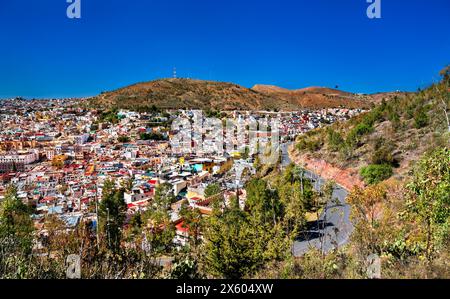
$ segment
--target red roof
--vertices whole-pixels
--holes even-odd
[[[46,202],[53,201],[57,198],[53,197],[48,196],[48,197],[43,198],[41,201],[42,202]]]
[[[189,227],[183,223],[185,222],[184,221],[180,222],[180,223],[176,225],[176,229],[181,232],[187,232],[189,231]]]
[[[127,207],[130,208],[142,206],[146,206],[148,204],[148,200],[144,201],[141,201],[128,204]]]

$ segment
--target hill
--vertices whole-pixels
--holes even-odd
[[[103,93],[91,100],[92,105],[102,107],[111,107],[133,109],[147,109],[153,106],[163,109],[183,109],[242,110],[297,110],[303,108],[336,108],[340,107],[351,108],[368,108],[371,104],[371,96],[363,96],[326,88],[311,88],[295,90],[289,90],[274,86],[258,85],[250,89],[231,83],[186,79],[162,79],[153,81],[135,84],[113,91]]]
[[[357,108],[366,108],[370,107],[371,100],[371,96],[362,96],[334,89],[322,87],[311,87],[295,90],[291,90],[269,85],[256,85],[251,89],[281,99],[299,107],[314,108],[332,108],[336,107]]]
[[[354,186],[358,181],[370,184],[392,177],[402,180],[408,177],[411,166],[427,152],[437,147],[449,147],[449,130],[446,115],[450,106],[449,78],[445,77],[440,83],[436,84],[425,90],[415,93],[392,93],[390,102],[383,100],[370,111],[353,118],[347,122],[337,123],[329,127],[315,130],[298,137],[292,154],[296,162],[313,165],[328,173],[340,173],[340,177],[347,176]],[[371,96],[378,102],[387,96],[378,94]],[[343,186],[349,182],[342,182]]]

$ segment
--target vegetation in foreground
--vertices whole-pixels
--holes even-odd
[[[385,182],[374,184],[365,189],[357,188],[350,193],[348,200],[352,207],[352,219],[355,227],[350,244],[342,248],[336,248],[327,254],[312,250],[301,258],[294,258],[291,253],[291,245],[306,224],[305,213],[319,208],[320,204],[330,199],[330,187],[324,188],[322,193],[313,192],[311,183],[302,179],[301,170],[293,165],[269,179],[254,179],[247,184],[248,202],[244,210],[239,209],[237,199],[226,209],[220,209],[221,195],[216,196],[216,208],[210,217],[204,219],[199,211],[183,207],[181,212],[190,233],[189,244],[179,251],[173,246],[174,228],[171,224],[168,207],[174,200],[169,186],[163,185],[158,188],[153,208],[145,213],[136,215],[126,224],[122,190],[113,188],[113,184],[107,183],[102,203],[99,207],[99,236],[98,240],[91,222],[87,223],[68,233],[63,223],[56,218],[47,218],[46,225],[48,233],[41,241],[44,247],[38,252],[32,250],[35,239],[34,230],[30,216],[31,208],[23,204],[17,197],[15,190],[12,186],[0,207],[0,239],[1,245],[0,274],[1,278],[65,278],[66,272],[65,258],[70,254],[76,253],[81,255],[82,278],[330,278],[367,278],[367,257],[375,253],[382,258],[382,278],[450,278],[449,252],[450,197],[450,149],[438,148],[424,156],[413,169],[411,178],[407,183]],[[169,268],[160,266],[160,261],[170,256],[174,258],[173,266]]]

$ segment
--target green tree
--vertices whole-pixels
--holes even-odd
[[[422,158],[415,169],[412,181],[408,186],[410,192],[410,197],[407,203],[407,210],[409,214],[420,223],[425,236],[426,254],[427,259],[431,260],[438,246],[449,240],[450,214],[450,150],[447,148],[440,148]]]
[[[114,182],[110,180],[105,180],[102,191],[102,199],[99,206],[99,219],[100,229],[106,240],[106,244],[108,249],[115,253],[119,252],[122,236],[122,229],[126,216],[127,207],[124,198],[124,189],[116,189]]]
[[[201,238],[201,232],[203,224],[203,218],[201,213],[198,208],[192,208],[186,203],[184,203],[181,208],[179,214],[183,220],[185,228],[187,228],[189,233],[190,238],[190,243],[195,248],[200,244]]]
[[[370,165],[361,169],[360,174],[361,176],[367,184],[372,185],[376,184],[385,180],[389,178],[393,175],[393,171],[392,166],[391,166],[387,164],[382,164],[384,165]]]
[[[217,195],[222,192],[219,184],[215,183],[212,184],[209,184],[205,189],[204,193],[204,197],[207,198]]]
[[[159,141],[167,139],[161,134],[159,133],[155,133],[151,132],[153,133],[141,133],[140,135],[140,139],[144,140],[148,140]]]
[[[210,217],[207,221],[204,232],[204,248],[202,258],[204,264],[207,272],[215,277],[230,279],[237,279],[249,276],[254,273],[263,262],[263,249],[259,240],[255,234],[255,228],[251,225],[246,213],[237,208],[232,209],[226,209],[223,214],[217,217]]]
[[[26,276],[27,262],[32,258],[31,255],[33,243],[33,237],[34,227],[31,218],[31,209],[20,200],[17,195],[17,189],[11,185],[6,191],[4,200],[0,204],[0,277],[4,276],[20,278]]]
[[[246,188],[247,195],[246,204],[246,208],[249,212],[251,216],[257,219],[261,223],[266,223],[271,222],[274,226],[280,217],[282,213],[282,205],[277,194],[276,190],[269,189],[266,181],[262,179],[254,179],[247,183]]]
[[[341,149],[345,143],[345,141],[340,133],[335,131],[331,128],[329,128],[327,132],[328,136],[328,142],[329,146],[332,151],[337,151]]]
[[[146,233],[146,239],[152,253],[157,255],[167,253],[172,249],[173,239],[175,236],[175,228],[171,220],[170,208],[172,203],[176,202],[176,198],[173,192],[172,186],[168,183],[160,184],[157,188],[151,205],[144,215],[144,222],[147,226]]]
[[[416,128],[419,129],[424,127],[427,126],[427,125],[429,121],[428,116],[424,110],[425,109],[421,108],[415,113],[414,118],[414,123]]]
[[[312,209],[314,205],[314,193],[312,185],[310,181],[304,178],[304,170],[291,163],[285,170],[276,186],[277,192],[283,207],[283,212],[282,217],[284,222],[283,224],[288,234],[294,234],[295,236],[299,233],[301,228],[306,224],[306,213]]]
[[[117,138],[119,139],[117,139],[119,143],[125,143],[130,142],[130,138],[127,136],[122,135]]]

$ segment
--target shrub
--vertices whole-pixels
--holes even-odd
[[[415,124],[415,128],[419,129],[424,127],[427,126],[428,122],[428,117],[426,113],[422,108],[415,113],[414,120]]]
[[[362,136],[370,133],[373,132],[374,128],[371,126],[365,123],[362,123],[358,125],[354,128],[354,130],[357,136]]]
[[[330,128],[328,131],[328,140],[329,146],[332,151],[337,151],[342,148],[344,144],[344,140],[339,132],[337,132]]]
[[[162,135],[163,134],[157,133],[151,132],[153,133],[142,133],[140,134],[140,138],[143,140],[148,140],[159,141],[167,139]]]
[[[347,137],[346,143],[351,147],[355,147],[359,144],[360,140],[361,137],[372,132],[373,132],[374,128],[370,126],[363,122],[364,123],[360,123],[350,131]]]
[[[395,148],[392,144],[387,142],[384,138],[379,138],[375,140],[374,149],[374,151],[371,157],[371,160],[372,164],[380,165],[385,164],[393,165],[395,164],[395,160],[392,154],[393,149]]]
[[[126,143],[130,141],[130,138],[126,136],[122,136],[124,135],[118,137],[118,142],[122,143]]]
[[[371,161],[372,163],[378,165],[387,164],[391,165],[394,163],[394,159],[392,154],[388,147],[386,146],[384,146],[379,149],[373,152],[375,153],[372,154]]]
[[[383,119],[383,115],[384,111],[386,108],[386,104],[383,104],[375,108],[366,115],[364,116],[362,124],[363,124],[369,127],[371,127],[378,121],[384,120]]]
[[[298,141],[296,145],[297,150],[304,150],[306,149],[310,151],[315,151],[319,150],[322,146],[323,145],[321,140],[320,139],[316,139],[301,137],[303,138],[298,139]]]
[[[393,175],[393,171],[392,166],[385,164],[381,165],[370,165],[361,169],[360,174],[363,178],[366,183],[370,185],[373,185],[383,181],[389,178]]]
[[[119,123],[119,118],[117,114],[117,109],[111,109],[113,110],[102,112],[100,113],[99,117],[99,121],[101,122],[105,122],[115,124]]]

